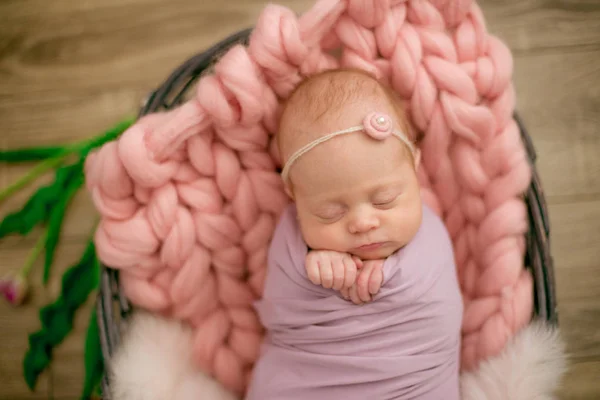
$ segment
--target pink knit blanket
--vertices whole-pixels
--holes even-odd
[[[194,356],[199,365],[231,389],[244,393],[264,332],[251,305],[262,295],[267,250],[275,226],[288,201],[277,170],[280,166],[273,141],[280,103],[303,77],[330,67],[349,66],[373,70],[408,102],[410,117],[421,139],[422,161],[419,175],[424,201],[444,222],[452,240],[464,305],[461,368],[472,369],[478,362],[500,352],[507,341],[530,320],[533,302],[532,279],[524,267],[525,234],[529,224],[522,195],[530,183],[530,167],[513,113],[515,101],[511,53],[501,41],[487,32],[480,8],[471,0],[321,0],[299,17],[286,7],[267,5],[258,20],[247,48],[239,44],[226,52],[214,67],[214,72],[200,78],[194,98],[174,110],[145,116],[116,140],[89,155],[86,164],[86,185],[102,218],[95,235],[98,256],[105,265],[120,269],[124,292],[135,305],[190,322],[195,330]]]

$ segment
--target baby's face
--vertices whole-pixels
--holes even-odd
[[[332,250],[350,253],[362,259],[381,259],[387,257],[408,243],[415,235],[420,225],[422,216],[422,206],[414,162],[407,148],[399,139],[392,137],[377,142],[361,131],[334,138],[317,146],[303,156],[295,163],[291,175],[300,228],[307,245],[314,249]]]

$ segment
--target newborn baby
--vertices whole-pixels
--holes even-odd
[[[443,223],[421,200],[416,172],[420,154],[412,143],[406,114],[392,91],[365,72],[354,70],[333,70],[314,75],[300,84],[286,102],[281,116],[278,144],[284,166],[282,177],[293,201],[283,214],[272,238],[263,298],[254,305],[267,332],[247,393],[246,400],[365,399],[406,399],[459,400],[459,356],[462,301],[457,280],[451,241]]]

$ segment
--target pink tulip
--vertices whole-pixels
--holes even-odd
[[[26,280],[20,275],[16,275],[3,278],[0,281],[0,292],[9,303],[15,306],[22,304],[27,294],[28,287]]]

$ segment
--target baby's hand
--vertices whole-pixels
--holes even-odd
[[[321,285],[325,288],[332,288],[336,290],[341,290],[345,288],[350,288],[355,282],[357,274],[357,270],[363,265],[361,260],[348,254],[335,251],[318,250],[311,251],[307,254],[305,266],[309,280],[316,285]]]
[[[372,300],[372,296],[378,293],[383,283],[383,260],[369,260],[363,262],[363,265],[359,272],[356,283],[349,288],[340,290],[340,293],[347,299],[351,299],[353,303],[360,304],[368,302]]]

